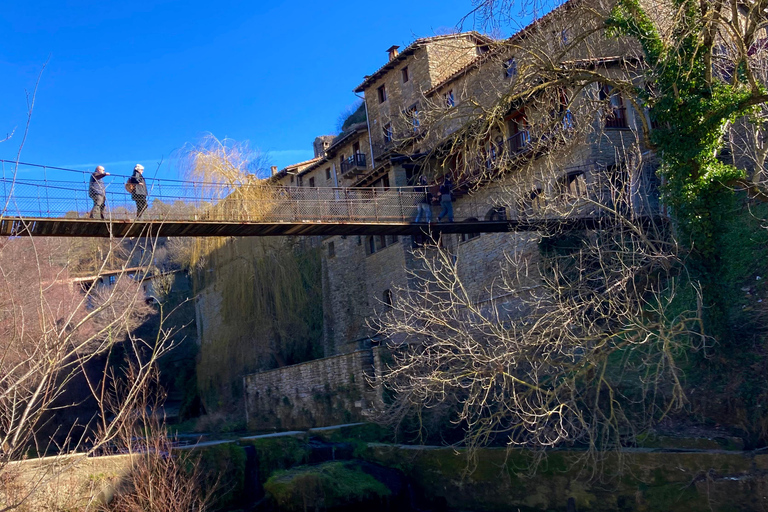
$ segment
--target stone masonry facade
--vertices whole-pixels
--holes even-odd
[[[250,430],[286,430],[301,429],[363,421],[367,419],[381,399],[380,390],[375,384],[377,370],[380,366],[380,349],[356,350],[350,353],[321,359],[278,369],[244,376],[243,382],[246,400],[246,421]]]
[[[354,90],[364,95],[365,121],[351,126],[334,138],[322,136],[315,140],[315,158],[273,172],[272,183],[289,187],[377,187],[387,191],[414,185],[419,176],[426,176],[434,194],[443,176],[460,175],[459,163],[439,156],[439,148],[476,113],[478,106],[491,106],[510,89],[510,62],[514,62],[516,45],[534,44],[524,29],[505,46],[475,32],[470,32],[418,39],[403,50],[389,48],[389,59]],[[369,367],[370,348],[383,341],[377,338],[376,316],[387,309],[399,290],[408,288],[414,274],[420,270],[414,252],[423,242],[412,237],[372,236],[333,236],[322,239],[323,347],[326,359],[246,376],[244,380],[249,427],[306,428],[363,418],[376,392],[363,383],[361,367]],[[601,127],[581,143],[569,145],[539,163],[535,161],[495,183],[463,194],[453,203],[456,214],[484,221],[500,214],[509,219],[526,215],[543,204],[554,204],[564,183],[582,187],[596,183],[598,170],[622,166],[627,159],[627,147],[646,154],[637,136],[642,118],[649,115],[627,104],[622,107],[622,123],[608,128],[600,114],[577,121]],[[515,298],[496,289],[500,267],[508,263],[510,254],[525,254],[535,264],[540,236],[534,233],[485,234],[445,235],[439,243],[452,253],[467,291],[478,304],[505,303],[506,310],[514,311]],[[578,16],[571,8],[561,8],[544,17],[537,29],[545,38],[537,41],[555,51],[568,36],[567,30],[578,30]],[[505,117],[506,126],[489,136],[488,155],[493,149],[493,139],[509,141],[519,128],[535,122],[536,113],[522,110]],[[622,41],[606,43],[601,64],[607,73],[620,72],[620,57],[630,51]],[[652,164],[643,167],[644,176],[631,176],[633,194],[647,194],[654,175]],[[598,83],[574,100],[572,108],[576,111],[601,95]],[[447,120],[424,129],[424,122],[436,111]],[[548,22],[568,29],[556,32],[546,28]],[[649,205],[644,198],[635,206],[638,212]],[[538,282],[533,278],[523,288],[534,289]],[[432,214],[435,220],[440,206],[433,205]],[[579,4],[589,8],[590,1]]]

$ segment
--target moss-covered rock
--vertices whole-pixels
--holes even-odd
[[[285,470],[307,462],[310,454],[310,449],[304,439],[300,438],[284,436],[280,437],[253,439],[241,439],[240,444],[244,446],[252,446],[255,450],[256,454],[259,482],[264,483],[274,473],[279,470]]]
[[[390,470],[362,462],[352,461],[341,462],[334,461],[312,466],[303,466],[276,473],[265,483],[265,489],[283,511],[301,511],[310,509],[330,510],[368,503],[377,505],[400,493],[403,487],[400,477]],[[383,477],[387,480],[386,484],[379,479]]]

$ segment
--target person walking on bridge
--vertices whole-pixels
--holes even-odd
[[[105,186],[103,182],[103,178],[109,175],[100,164],[90,176],[88,194],[93,201],[93,206],[91,211],[88,216],[90,219],[97,218],[97,214],[101,219],[105,219],[105,214],[104,216],[106,199],[105,194],[106,193]]]
[[[432,196],[427,185],[427,180],[425,176],[420,176],[420,186],[415,188],[415,192],[417,193],[416,200],[418,201],[417,208],[417,215],[414,222],[418,223],[423,221],[427,223],[432,223],[432,212],[431,210]]]
[[[454,215],[452,202],[453,198],[452,194],[453,186],[451,179],[445,176],[443,184],[439,187],[441,211],[438,217],[438,221],[442,221],[443,217],[447,217],[448,222],[454,222]]]
[[[135,218],[139,219],[147,208],[147,196],[148,194],[145,180],[143,177],[143,172],[144,168],[141,164],[137,164],[134,168],[133,175],[129,178],[128,183],[133,186],[131,188],[131,197],[136,202],[137,217]]]

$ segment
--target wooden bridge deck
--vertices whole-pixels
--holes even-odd
[[[372,221],[350,222],[270,222],[176,221],[130,221],[126,220],[106,221],[78,218],[19,217],[7,216],[0,219],[0,236],[92,237],[136,237],[159,236],[191,237],[250,236],[319,236],[342,235],[410,235],[428,234],[435,236],[440,234],[521,232],[549,229],[595,229],[606,223],[607,219],[594,216],[577,218],[483,221],[462,221],[450,223],[376,222]]]

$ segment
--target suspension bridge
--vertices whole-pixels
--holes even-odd
[[[557,227],[567,229],[589,229],[599,226],[604,220],[595,215],[531,215],[519,209],[500,205],[499,194],[483,193],[482,199],[469,193],[454,204],[454,222],[435,222],[439,206],[433,208],[433,223],[414,222],[423,193],[414,187],[361,188],[307,187],[287,187],[265,184],[260,181],[230,185],[147,178],[149,208],[137,219],[135,202],[123,186],[128,176],[112,175],[104,178],[106,187],[106,207],[103,220],[88,217],[93,204],[87,193],[91,172],[0,160],[3,214],[0,218],[0,236],[110,237],[175,236],[301,236],[346,235],[394,235],[494,233],[539,230]]]

